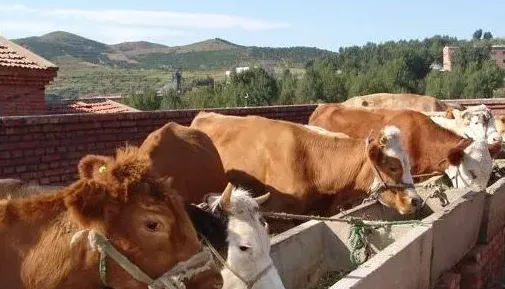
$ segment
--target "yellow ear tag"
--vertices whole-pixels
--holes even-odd
[[[100,167],[98,171],[100,172],[98,173],[104,173],[106,170],[106,166],[104,165]]]

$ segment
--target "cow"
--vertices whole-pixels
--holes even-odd
[[[486,188],[492,169],[492,160],[483,129],[475,140],[462,137],[453,132],[434,123],[427,115],[413,110],[357,108],[352,108],[337,104],[326,104],[316,108],[309,119],[309,124],[317,126],[332,131],[345,133],[352,137],[363,138],[367,136],[371,130],[376,130],[385,125],[395,125],[402,131],[402,142],[408,153],[412,164],[412,174],[419,175],[433,173],[445,173],[450,177],[454,187],[466,187],[473,185],[482,188]]]
[[[423,112],[427,112],[444,111],[452,107],[459,109],[465,109],[461,106],[456,104],[449,104],[431,96],[405,93],[377,93],[366,95],[353,97],[341,103],[342,105],[359,108],[360,107],[380,108],[403,109],[410,109]]]
[[[494,158],[501,152],[503,140],[495,125],[495,119],[492,114],[490,109],[486,105],[482,104],[482,105],[471,106],[462,111],[455,109],[449,109],[442,115],[432,115],[428,114],[434,122],[443,127],[450,130],[463,137],[475,139],[478,137],[479,132],[484,129],[491,156]]]
[[[363,107],[386,108],[395,108],[404,109],[406,108],[419,111],[445,111],[449,106],[445,103],[431,96],[407,93],[375,93],[372,94],[357,96],[350,98],[342,103],[343,105],[351,107]]]
[[[260,215],[259,208],[269,197],[269,193],[253,198],[248,191],[243,188],[234,186],[230,182],[222,194],[209,193],[204,198],[204,207],[215,216],[218,216],[227,227],[227,244],[221,253],[224,265],[221,271],[224,280],[223,289],[245,289],[249,288],[266,289],[281,289],[285,288],[270,255],[270,249],[269,226]],[[213,235],[215,225],[207,225],[208,230],[204,232],[204,236]],[[208,222],[209,218],[205,216],[197,217],[202,222]]]
[[[154,171],[161,176],[170,176],[174,178],[174,188],[178,190],[188,202],[197,204],[201,202],[203,197],[210,192],[222,192],[225,188],[228,182],[219,154],[212,141],[207,135],[198,130],[178,124],[174,122],[169,122],[162,127],[154,131],[148,135],[139,148],[148,153],[152,161]]]
[[[205,132],[213,141],[221,157],[228,178],[231,183],[250,189],[254,193],[267,191],[273,194],[263,206],[263,210],[280,211],[295,213],[314,213],[328,216],[338,213],[341,205],[349,206],[364,199],[370,191],[382,204],[394,208],[401,214],[413,213],[419,208],[422,202],[413,185],[409,161],[399,142],[400,136],[398,130],[392,127],[384,128],[377,138],[367,140],[329,136],[307,128],[302,125],[280,120],[275,120],[257,116],[240,117],[236,116],[227,116],[211,112],[199,112],[189,126]],[[292,227],[293,223],[285,224],[273,221],[271,231],[277,233],[284,229]]]
[[[172,188],[171,179],[160,178],[152,172],[149,156],[133,145],[117,149],[115,156],[88,155],[80,159],[78,165],[79,179],[62,189],[47,193],[0,200],[0,281],[9,288],[143,288],[221,288],[223,281],[209,251],[201,247],[195,230],[187,213],[181,196]]]

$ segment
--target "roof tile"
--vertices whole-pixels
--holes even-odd
[[[65,100],[56,103],[48,104],[47,109],[47,114],[65,114],[88,113],[92,113],[96,114],[107,113],[133,112],[138,110],[115,101],[105,98],[90,98],[88,99]]]
[[[0,36],[0,66],[9,67],[18,67],[32,69],[40,69],[57,68],[56,65],[37,55],[33,53],[27,49],[20,46],[15,43],[4,38]]]

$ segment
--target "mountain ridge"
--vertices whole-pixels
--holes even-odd
[[[110,45],[75,34],[63,31],[55,31],[42,35],[10,40],[21,45],[57,64],[61,58],[65,58],[68,64],[68,55],[78,61],[112,67],[128,68],[161,69],[179,67],[185,69],[222,68],[233,66],[252,65],[267,63],[275,65],[280,65],[288,63],[299,66],[312,59],[332,54],[335,52],[311,47],[271,47],[245,46],[233,43],[221,38],[215,38],[178,46],[171,46],[145,41],[128,41]]]

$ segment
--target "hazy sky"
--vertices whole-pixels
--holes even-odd
[[[494,36],[505,36],[505,1],[501,0],[306,0],[257,0],[251,1],[215,0],[175,1],[171,0],[149,1],[118,0],[84,1],[52,0],[0,0],[0,35],[11,39],[39,35],[58,30],[72,32],[88,38],[111,44],[127,41],[145,40],[168,45],[180,45],[217,37],[242,45],[273,46],[313,46],[337,51],[340,46],[362,45],[369,41],[378,42],[393,40],[429,37],[438,34],[469,38],[477,28],[492,32]]]

